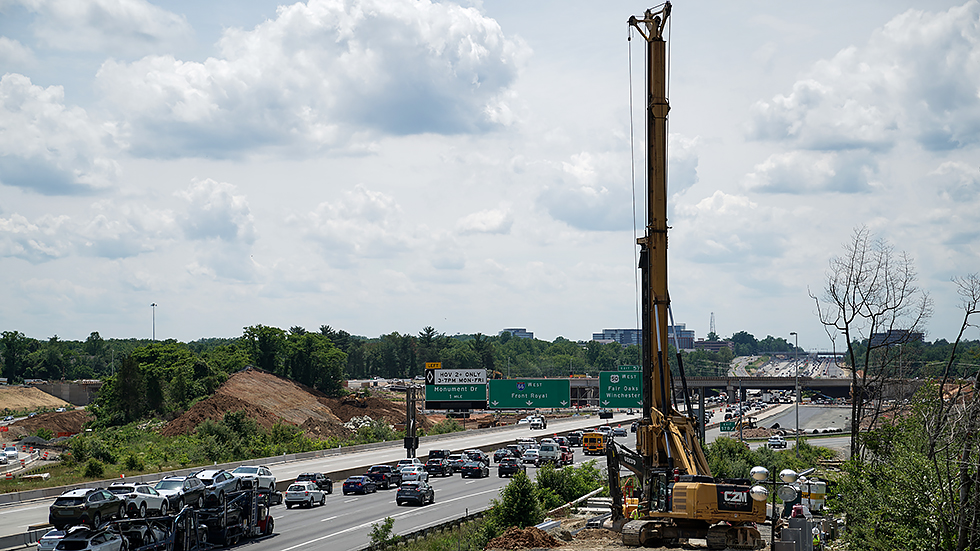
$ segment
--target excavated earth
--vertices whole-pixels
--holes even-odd
[[[43,428],[50,430],[56,435],[60,433],[77,433],[83,431],[83,425],[94,417],[88,412],[83,410],[70,410],[65,412],[51,412],[39,414],[34,417],[20,420],[10,424],[8,431],[0,432],[0,437],[4,440],[18,440],[23,437],[32,434]]]
[[[273,426],[277,421],[301,427],[307,436],[322,439],[333,436],[343,437],[351,435],[352,431],[343,425],[353,418],[367,416],[377,420],[383,420],[392,425],[404,424],[406,420],[405,406],[383,398],[373,396],[359,399],[349,398],[331,398],[312,388],[258,369],[250,368],[234,374],[216,391],[215,395],[196,404],[181,416],[168,423],[161,432],[168,436],[191,433],[205,419],[220,420],[226,412],[243,410],[259,424],[266,428]],[[421,414],[418,419],[422,428],[429,429],[433,424]]]
[[[63,400],[52,395],[30,386],[21,387],[15,386],[13,387],[0,388],[0,404],[2,411],[11,413],[31,411],[43,408],[48,408],[53,409],[63,407],[71,407],[71,405]]]

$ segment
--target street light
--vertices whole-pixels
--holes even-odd
[[[794,355],[795,371],[795,389],[796,394],[795,399],[796,403],[795,407],[796,415],[796,457],[799,458],[799,448],[800,442],[799,427],[799,405],[801,400],[799,384],[798,342],[798,332],[790,332],[790,335],[795,337]]]
[[[767,484],[772,487],[774,492],[763,486],[753,486],[750,490],[750,496],[757,501],[764,501],[772,494],[771,539],[770,548],[774,548],[774,541],[777,522],[781,515],[777,515],[776,508],[776,498],[777,494],[784,503],[794,501],[799,494],[792,485],[798,480],[800,474],[791,469],[784,469],[778,474],[782,484],[774,480],[767,481],[769,471],[765,467],[757,466],[750,470],[751,477],[760,484]],[[812,468],[803,472],[812,472]]]
[[[152,319],[152,340],[155,341],[155,308],[157,307],[157,303],[151,303]]]

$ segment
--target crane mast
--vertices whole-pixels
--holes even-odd
[[[666,90],[667,49],[664,32],[671,9],[670,1],[656,9],[646,10],[642,18],[630,17],[628,23],[646,40],[647,52],[646,139],[647,147],[647,209],[644,235],[637,239],[641,275],[642,333],[643,405],[643,416],[637,427],[635,451],[611,441],[607,449],[607,471],[613,496],[612,526],[622,532],[623,542],[629,545],[657,546],[675,544],[685,538],[706,538],[709,549],[759,549],[762,539],[752,523],[765,520],[765,504],[750,499],[748,480],[719,480],[712,477],[693,418],[680,413],[673,404],[673,383],[668,358],[668,316],[670,302],[667,281],[667,149],[669,105]],[[619,488],[620,464],[636,474],[639,482],[638,504],[632,521],[623,515],[623,497]]]

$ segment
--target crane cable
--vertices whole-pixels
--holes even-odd
[[[630,144],[631,192],[632,197],[633,233],[633,243],[637,242],[637,224],[636,201],[635,138],[633,92],[632,67],[632,40],[633,26],[628,23],[628,69],[629,81],[628,85],[629,107]],[[640,316],[640,303],[642,299],[640,293],[640,283],[638,279],[638,270],[634,270],[635,302],[635,318],[637,328],[641,327]],[[634,267],[639,264],[638,249],[634,246]]]

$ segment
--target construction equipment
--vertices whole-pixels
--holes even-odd
[[[612,526],[621,532],[624,544],[634,546],[668,546],[680,544],[683,538],[705,538],[709,549],[759,549],[765,544],[754,524],[766,519],[766,504],[752,499],[748,479],[720,480],[713,477],[704,454],[692,411],[681,359],[678,353],[678,365],[688,414],[682,414],[673,403],[673,381],[667,356],[669,301],[667,285],[667,184],[666,173],[667,143],[666,50],[664,32],[672,5],[668,2],[657,9],[647,10],[642,18],[630,17],[629,23],[647,42],[647,219],[645,234],[637,240],[642,281],[642,366],[645,383],[643,391],[643,416],[637,427],[635,452],[611,440],[606,447],[607,469],[612,495]],[[619,485],[620,465],[635,473],[640,483],[629,497],[638,499],[636,510],[627,519],[623,513],[624,498]]]

